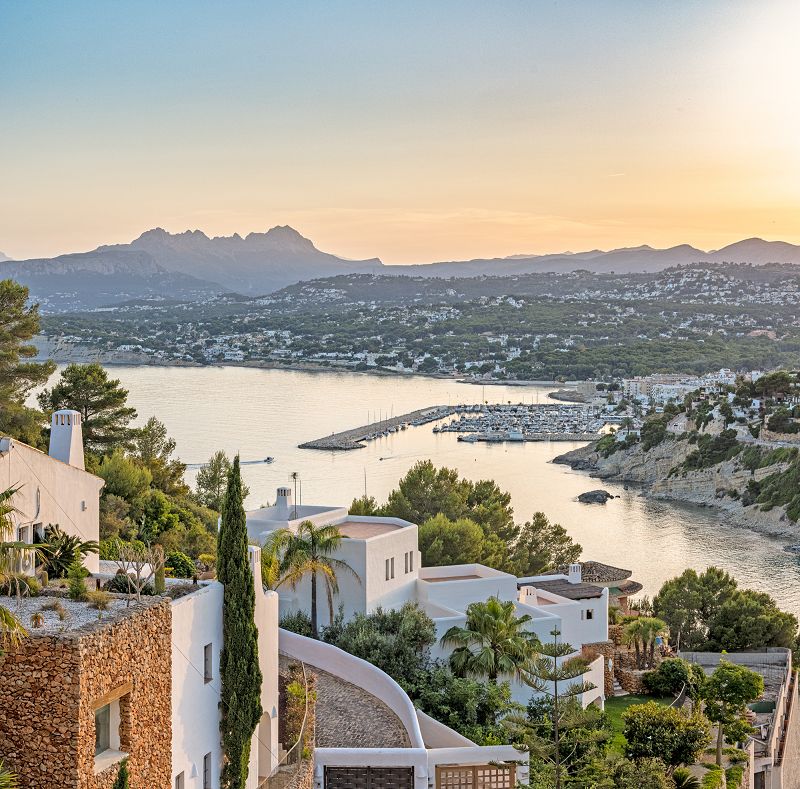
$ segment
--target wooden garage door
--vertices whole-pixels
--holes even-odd
[[[454,766],[436,766],[436,789],[515,789],[515,765],[485,765],[463,766],[452,765]]]
[[[324,771],[325,789],[414,789],[414,768],[333,767],[326,767]]]

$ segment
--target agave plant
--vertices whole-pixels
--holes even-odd
[[[674,771],[672,776],[676,789],[701,789],[701,782],[699,778],[691,774],[688,768],[680,767]]]
[[[19,785],[16,775],[6,768],[4,766],[3,762],[0,760],[0,789],[18,789]]]
[[[39,551],[41,557],[43,570],[47,572],[49,578],[63,578],[67,576],[70,567],[76,562],[82,562],[82,559],[87,553],[99,553],[99,544],[95,541],[82,541],[78,536],[66,534],[57,524],[50,524],[45,529],[45,540]]]

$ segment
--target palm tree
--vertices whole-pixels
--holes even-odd
[[[311,621],[313,638],[318,638],[317,594],[318,576],[322,577],[326,589],[330,620],[334,618],[333,597],[339,592],[338,577],[340,573],[349,574],[361,583],[360,577],[347,563],[333,556],[340,546],[344,538],[336,524],[317,526],[309,520],[301,522],[294,533],[286,529],[287,534],[274,537],[282,554],[280,569],[281,579],[276,583],[276,588],[287,582],[293,590],[307,574],[311,577]]]
[[[13,523],[11,517],[17,511],[10,501],[20,488],[12,487],[0,492],[0,584],[4,584],[9,582],[18,566],[22,551],[28,547],[23,544],[13,541]],[[27,632],[21,622],[12,614],[10,610],[0,605],[0,655],[5,647],[16,646],[27,636]]]
[[[653,667],[656,638],[666,632],[667,627],[664,621],[655,617],[638,617],[626,625],[623,634],[623,639],[626,644],[633,645],[634,649],[637,668],[641,669],[647,666]]]
[[[467,609],[467,619],[464,627],[452,626],[441,639],[442,646],[455,647],[449,659],[453,672],[459,676],[485,676],[494,684],[500,676],[512,676],[520,678],[536,653],[539,643],[535,634],[525,629],[525,625],[532,619],[528,614],[517,618],[514,601],[502,601],[496,597],[490,597],[487,601],[470,604]]]

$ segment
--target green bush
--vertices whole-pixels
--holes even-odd
[[[742,765],[738,764],[729,767],[725,772],[727,789],[739,789],[741,786],[744,774],[744,769]]]
[[[84,578],[88,575],[88,571],[84,568],[82,564],[76,561],[70,566],[68,574],[68,595],[71,600],[78,601],[85,600],[87,591]]]
[[[0,594],[11,596],[35,597],[39,594],[40,588],[39,582],[35,577],[29,576],[19,573],[14,573],[4,577],[0,585]]]
[[[185,554],[179,551],[175,551],[166,556],[165,567],[172,570],[172,576],[178,578],[190,578],[197,572],[193,561]]]
[[[677,695],[685,684],[689,684],[690,678],[689,663],[679,658],[669,658],[662,661],[656,670],[645,673],[642,678],[645,686],[650,694],[660,696]]]
[[[701,785],[703,789],[723,789],[725,786],[725,775],[721,769],[717,768],[718,769],[710,769],[703,777]],[[718,767],[715,764],[714,767]]]
[[[310,617],[305,611],[299,611],[298,612],[287,614],[280,620],[280,627],[286,630],[308,637],[312,637],[312,625]]]
[[[128,577],[123,573],[118,573],[103,586],[105,591],[123,594],[134,594],[136,590],[133,581],[129,582]],[[144,585],[141,591],[141,595],[151,596],[156,593],[153,585],[149,582]]]

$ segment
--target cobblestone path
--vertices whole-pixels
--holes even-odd
[[[404,727],[395,713],[386,705],[375,697],[358,687],[313,666],[308,666],[317,676],[316,733],[316,747],[354,747],[369,748],[410,747],[410,742]]]

